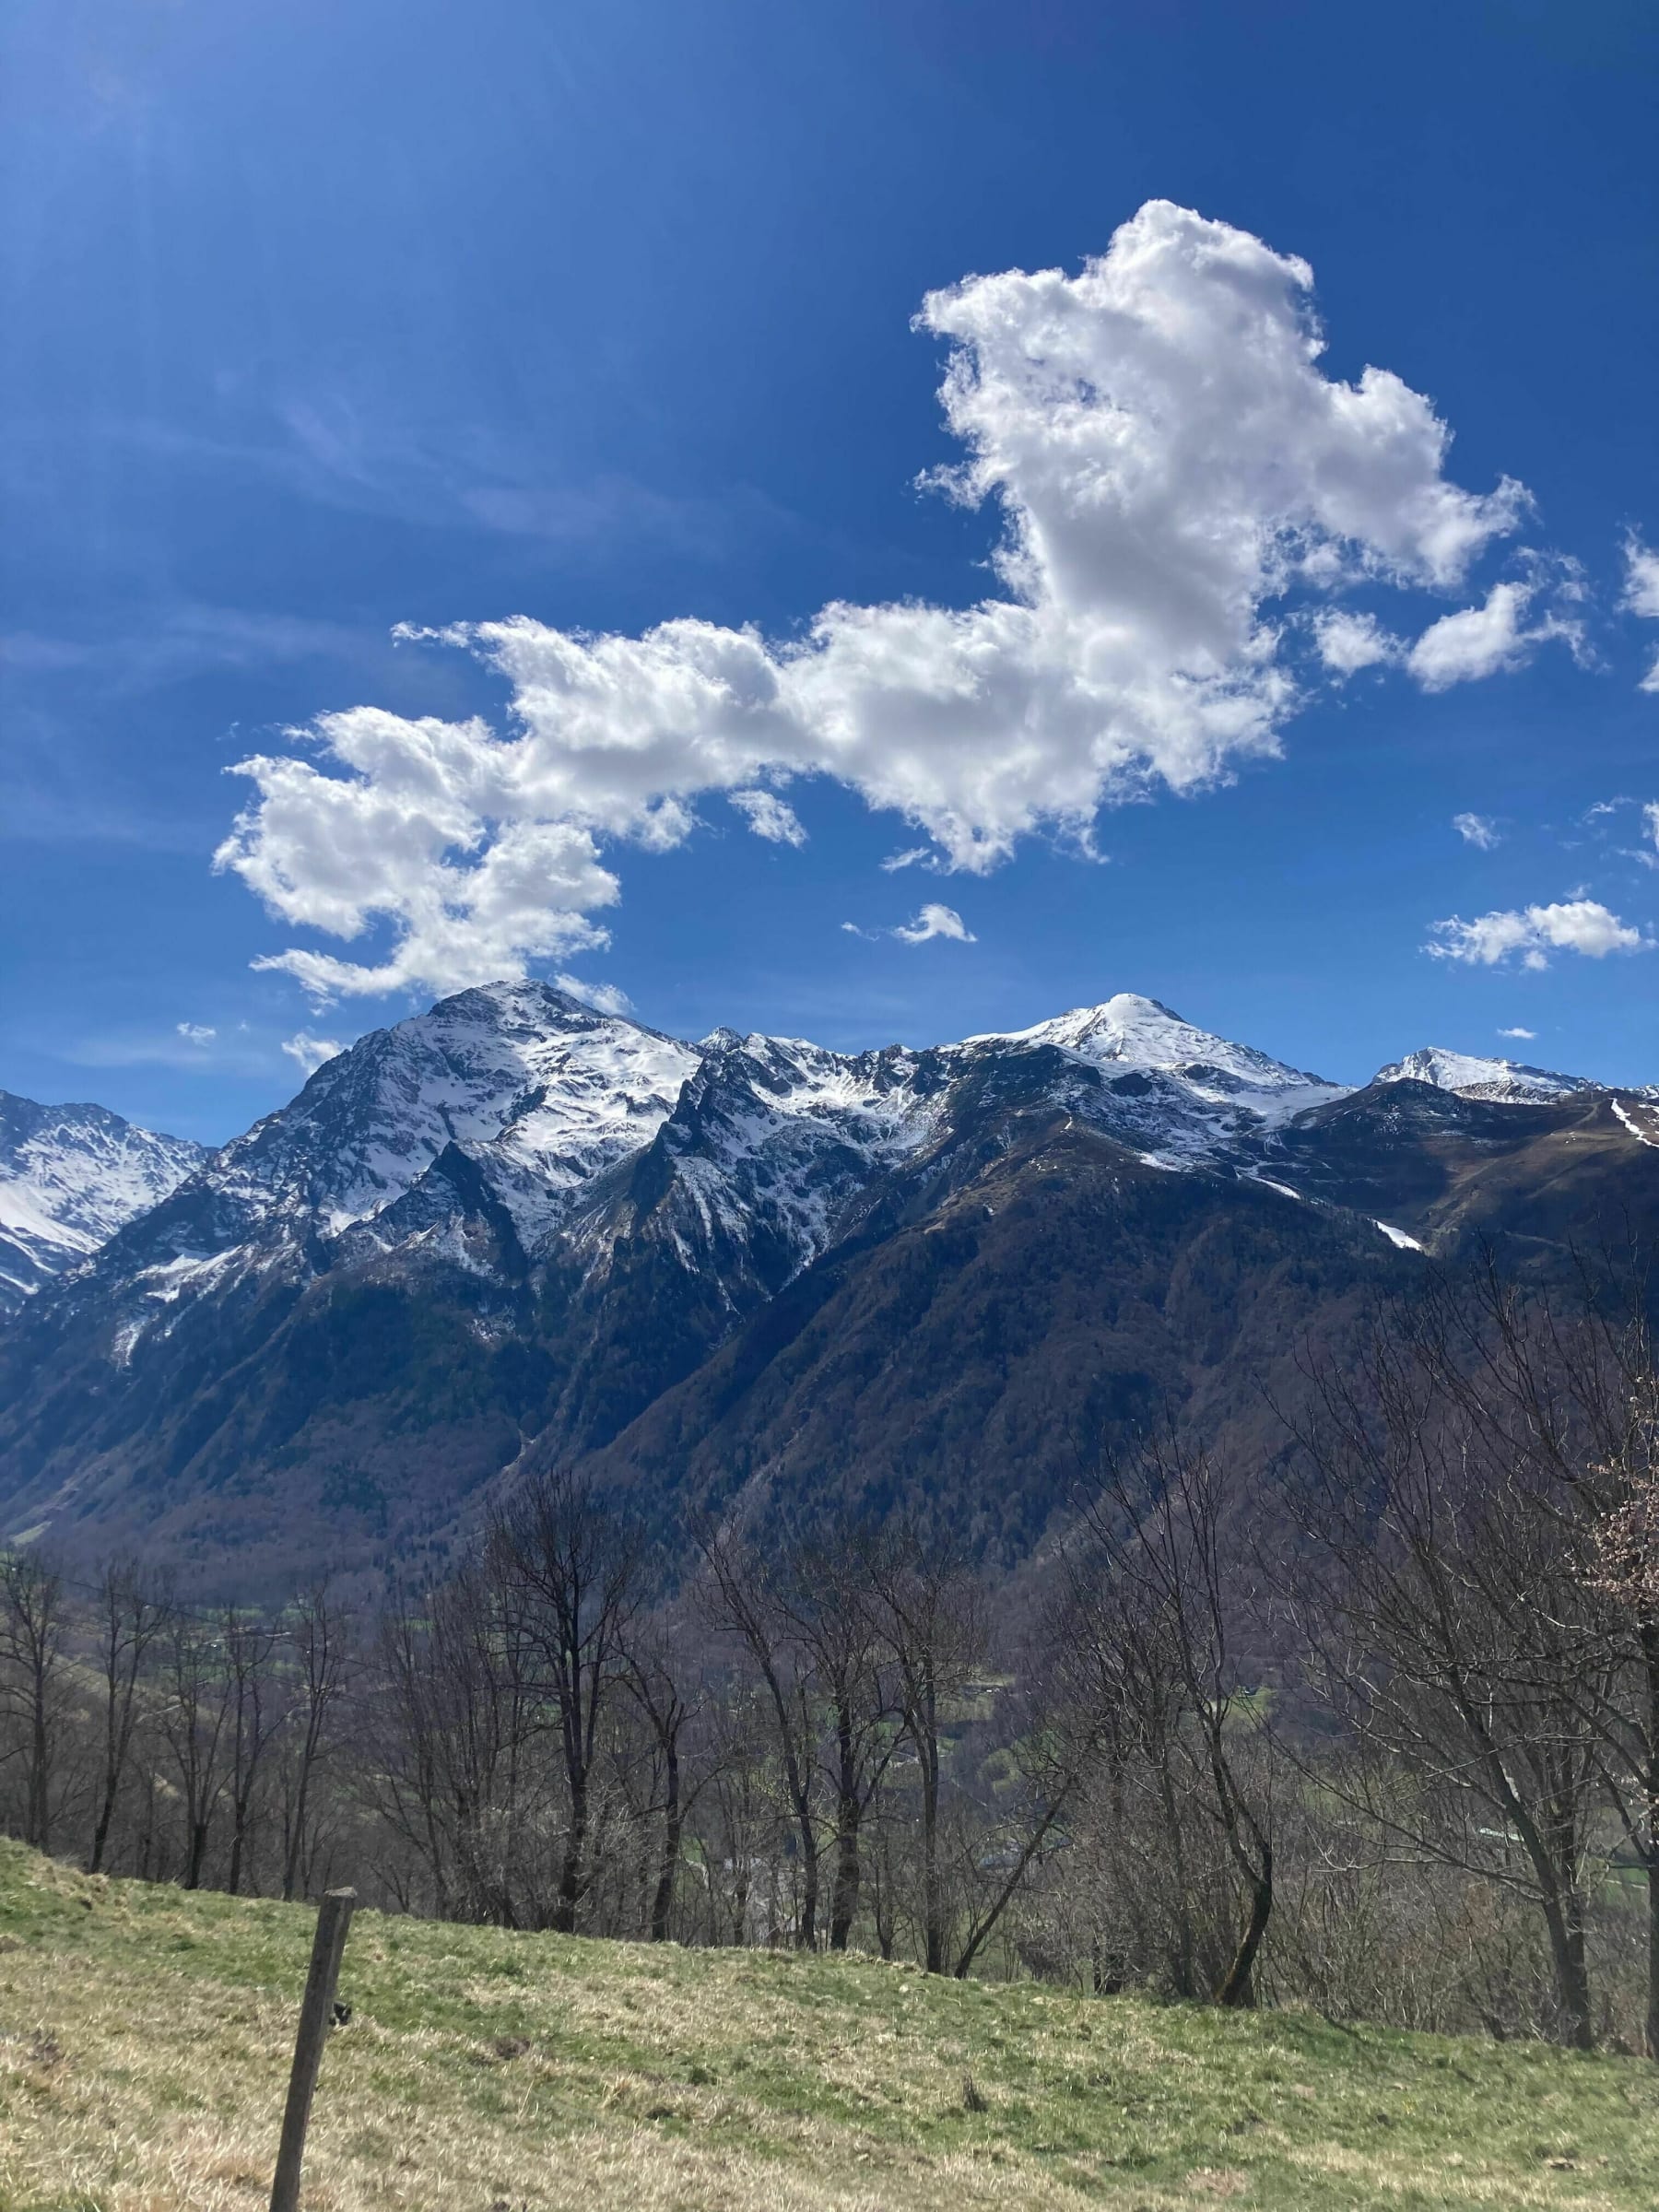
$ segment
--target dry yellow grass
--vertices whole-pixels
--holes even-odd
[[[1231,2203],[1296,2212],[1487,2206],[1560,2212],[1651,2212],[1659,2200],[1659,2070],[1636,2062],[1341,2029],[1291,2015],[1246,2018],[1034,1988],[950,1984],[871,1961],[682,1951],[454,1928],[359,1914],[341,1984],[355,2017],[329,2043],[307,2166],[307,2212],[930,2212],[1032,2206],[1150,2212]],[[0,1846],[0,2212],[246,2212],[265,2203],[312,1917],[305,1910],[91,1881]]]

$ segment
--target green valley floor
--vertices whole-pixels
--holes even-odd
[[[340,1994],[354,2009],[326,2051],[307,2166],[306,2212],[957,2212],[1031,2206],[1149,2212],[1221,2203],[1299,2212],[1489,2206],[1650,2212],[1659,2204],[1659,2068],[1638,2060],[1415,2036],[1291,2014],[1232,2015],[1022,1985],[947,1983],[873,1960],[655,1947],[472,1929],[359,1913],[347,1945]],[[313,1917],[309,1910],[85,1877],[0,1842],[0,2212],[254,2212],[265,2203]]]

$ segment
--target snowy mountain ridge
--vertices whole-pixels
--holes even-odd
[[[1308,1330],[1335,1347],[1365,1298],[1488,1235],[1514,1236],[1528,1265],[1571,1250],[1613,1214],[1659,1225],[1659,1097],[1434,1049],[1411,1054],[1358,1089],[1320,1078],[1126,993],[1013,1032],[861,1052],[722,1028],[692,1043],[535,982],[465,991],[359,1041],[316,1071],[293,1100],[190,1171],[146,1210],[77,1221],[60,1280],[0,1330],[0,1526],[100,1535],[153,1526],[207,1554],[256,1547],[270,1573],[347,1540],[357,1559],[427,1540],[525,1465],[616,1453],[624,1478],[664,1499],[735,1483],[872,1484],[879,1500],[928,1498],[1026,1546],[1076,1479],[1076,1436],[1104,1420],[1134,1427],[1163,1393],[1217,1389],[1221,1409],[1256,1404],[1256,1379]]]
[[[1381,1068],[1373,1080],[1382,1084],[1410,1079],[1465,1097],[1502,1103],[1546,1102],[1574,1094],[1607,1088],[1589,1078],[1560,1074],[1503,1058],[1468,1055],[1439,1047],[1427,1046]]]
[[[0,1314],[16,1312],[48,1281],[101,1247],[119,1228],[160,1202],[208,1156],[206,1147],[137,1126],[100,1106],[83,1103],[48,1106],[0,1090]]]
[[[719,1029],[695,1044],[590,1006],[548,984],[524,981],[477,986],[360,1041],[314,1072],[296,1098],[217,1152],[137,1130],[96,1108],[55,1110],[79,1120],[51,1135],[43,1120],[0,1140],[0,1285],[12,1302],[117,1240],[109,1265],[136,1304],[119,1337],[127,1350],[151,1321],[170,1328],[182,1301],[220,1292],[245,1271],[280,1267],[304,1278],[342,1260],[422,1251],[489,1275],[503,1265],[498,1234],[479,1235],[479,1207],[499,1218],[522,1265],[534,1265],[566,1233],[596,1266],[639,1214],[616,1181],[649,1172],[650,1208],[688,1270],[713,1265],[725,1298],[738,1280],[769,1296],[827,1247],[885,1174],[937,1147],[963,1099],[982,1094],[1062,1109],[1167,1170],[1229,1166],[1259,1177],[1258,1153],[1301,1113],[1353,1096],[1352,1090],[1194,1026],[1156,1000],[1126,992],[1029,1027],[924,1048],[838,1053],[807,1041]],[[1546,1102],[1603,1087],[1515,1063],[1426,1047],[1380,1070],[1376,1083],[1418,1082],[1466,1098],[1502,1103]]]

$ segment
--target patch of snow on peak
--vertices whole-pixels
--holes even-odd
[[[1152,998],[1122,993],[1098,1006],[1072,1010],[1024,1030],[968,1040],[970,1043],[1003,1042],[1030,1045],[1053,1045],[1095,1062],[1206,1077],[1220,1087],[1264,1090],[1312,1088],[1328,1094],[1341,1088],[1280,1062],[1255,1048],[1236,1043],[1197,1028]]]
[[[0,1312],[12,1312],[51,1278],[99,1250],[117,1230],[159,1203],[207,1157],[206,1148],[193,1142],[144,1129],[95,1104],[48,1106],[0,1091]]]
[[[650,1143],[703,1057],[696,1049],[623,1017],[602,1013],[548,984],[515,981],[466,990],[388,1030],[373,1032],[317,1071],[292,1102],[225,1148],[207,1179],[234,1218],[222,1224],[226,1237],[272,1233],[339,1235],[382,1214],[414,1186],[452,1144],[477,1161],[524,1234],[539,1234],[562,1211],[573,1191],[623,1156]]]
[[[1538,1103],[1603,1088],[1590,1079],[1560,1074],[1500,1058],[1468,1055],[1438,1047],[1425,1047],[1377,1071],[1376,1083],[1416,1081],[1466,1098],[1503,1103]]]
[[[1110,1106],[1078,1098],[1077,1109],[1129,1135],[1155,1140],[1142,1150],[1159,1165],[1194,1166],[1227,1156],[1242,1137],[1272,1131],[1300,1112],[1347,1095],[1347,1088],[1296,1069],[1253,1047],[1237,1043],[1195,1027],[1154,999],[1123,993],[1098,1006],[1076,1009],[1020,1031],[970,1039],[963,1050],[1053,1048],[1097,1071],[1112,1095]]]

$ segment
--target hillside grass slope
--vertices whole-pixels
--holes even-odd
[[[1289,2212],[1484,2206],[1649,2212],[1659,2200],[1659,2069],[1639,2061],[1333,2026],[1312,2016],[1232,2015],[1022,1985],[947,1983],[867,1959],[698,1951],[469,1929],[359,1912],[350,1934],[340,1991],[354,2011],[326,2053],[308,2159],[307,2212],[443,2206],[446,2212],[966,2212],[979,2206],[1159,2208],[1228,2202]],[[239,2212],[265,2204],[313,1915],[310,1910],[78,1877],[13,1845],[0,1844],[0,2212]]]

